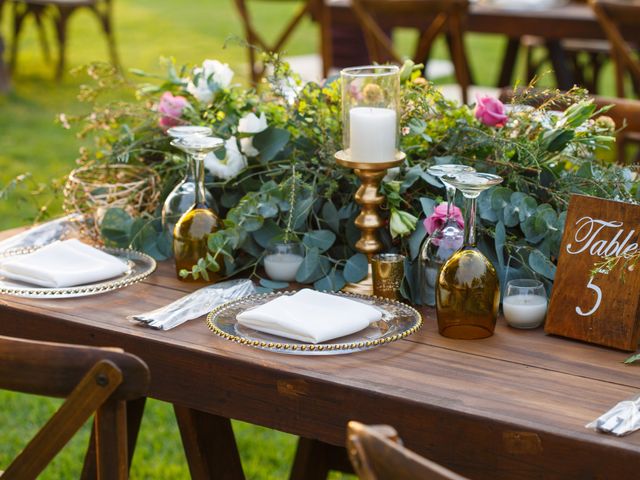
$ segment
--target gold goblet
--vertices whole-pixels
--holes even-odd
[[[355,225],[361,232],[361,237],[356,244],[357,250],[367,256],[369,260],[369,271],[366,279],[356,284],[347,284],[343,289],[344,291],[366,295],[373,295],[373,284],[371,270],[371,256],[381,251],[383,246],[378,237],[377,230],[384,225],[377,208],[384,202],[385,197],[379,193],[379,186],[388,169],[399,166],[403,163],[406,156],[403,152],[397,152],[394,159],[387,162],[360,162],[351,160],[350,156],[348,151],[342,150],[335,154],[336,161],[341,166],[352,169],[362,182],[355,195],[355,200],[361,206],[361,211],[355,221]]]

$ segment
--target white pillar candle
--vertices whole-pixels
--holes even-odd
[[[394,160],[396,151],[396,141],[397,119],[396,111],[388,108],[356,107],[350,110],[350,138],[350,152],[351,160],[357,162],[375,163],[386,162]]]
[[[517,328],[526,328],[524,329],[536,328],[542,324],[546,315],[547,305],[547,298],[539,295],[529,295],[519,294],[505,297],[503,301],[503,310],[505,318],[510,326]]]
[[[275,253],[266,256],[264,260],[265,271],[272,280],[279,281],[285,281],[289,282],[295,280],[296,274],[303,260],[303,256],[291,253]]]

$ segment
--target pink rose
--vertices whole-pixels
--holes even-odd
[[[159,126],[165,130],[181,123],[181,117],[184,110],[188,103],[187,98],[180,96],[175,96],[170,92],[165,92],[161,97],[158,106],[158,111],[161,115],[159,122]]]
[[[479,121],[488,126],[503,126],[503,125],[507,119],[507,117],[503,103],[498,99],[488,96],[476,97],[477,102],[475,109],[475,116]]]
[[[424,226],[429,236],[438,229],[442,228],[446,222],[447,214],[447,203],[442,203],[434,209],[434,213],[424,220]],[[464,219],[461,211],[457,206],[453,205],[452,208],[452,217],[457,223],[460,228],[464,228]]]

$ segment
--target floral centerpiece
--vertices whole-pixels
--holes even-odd
[[[225,228],[209,237],[209,254],[183,275],[202,277],[221,269],[223,260],[226,276],[242,272],[258,277],[266,246],[275,241],[295,239],[303,243],[307,253],[295,279],[323,290],[339,290],[348,282],[357,282],[367,275],[367,260],[353,248],[360,235],[353,222],[359,210],[352,197],[358,185],[355,175],[335,164],[334,153],[341,149],[340,92],[339,79],[303,84],[287,65],[273,55],[271,73],[257,89],[234,83],[234,75],[228,66],[211,59],[189,72],[168,62],[166,78],[145,77],[148,82],[133,86],[137,99],[129,102],[101,102],[101,94],[111,86],[132,88],[113,72],[93,66],[90,70],[96,80],[95,87],[83,86],[82,97],[95,103],[91,114],[74,119],[83,125],[79,135],[94,137],[94,147],[82,149],[80,162],[94,162],[143,164],[156,170],[164,182],[164,194],[172,188],[185,166],[181,157],[170,148],[165,129],[178,124],[206,125],[225,141],[225,148],[207,157],[208,187],[218,201]],[[507,106],[495,98],[478,98],[475,108],[458,105],[445,99],[436,87],[421,76],[420,67],[407,62],[402,69],[401,149],[408,155],[403,167],[390,172],[382,184],[388,201],[383,207],[388,223],[379,233],[387,251],[405,253],[408,257],[403,295],[420,304],[413,265],[428,228],[434,228],[443,211],[439,204],[444,193],[440,183],[425,171],[431,164],[462,163],[505,177],[504,185],[490,189],[479,198],[480,234],[479,248],[495,264],[504,285],[510,276],[536,276],[551,285],[569,197],[574,192],[632,201],[640,197],[633,171],[600,159],[612,143],[615,126],[592,102],[585,91],[577,88],[565,93],[523,88]],[[121,208],[107,210],[100,228],[105,242],[121,246],[133,245],[162,259],[171,254],[159,221],[160,202],[155,214],[134,218]],[[265,288],[284,286],[260,279]]]

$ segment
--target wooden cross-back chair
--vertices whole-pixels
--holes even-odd
[[[640,145],[640,101],[632,99],[614,98],[601,97],[595,96],[594,101],[599,108],[610,105],[614,106],[604,114],[613,119],[617,128],[621,128],[625,124],[625,128],[616,134],[616,160],[620,164],[638,163],[640,156],[640,151],[636,154],[635,158],[628,159],[626,147],[630,144]]]
[[[13,6],[12,17],[13,28],[11,44],[10,67],[11,71],[15,70],[17,60],[19,40],[24,20],[31,14],[35,19],[45,60],[50,62],[50,51],[43,24],[43,20],[51,18],[55,29],[58,51],[58,57],[56,69],[56,79],[60,80],[64,74],[66,61],[67,30],[70,17],[79,9],[86,8],[94,14],[99,22],[102,30],[106,37],[112,64],[116,69],[121,70],[113,31],[112,13],[113,9],[112,0],[7,0]]]
[[[630,74],[636,93],[640,90],[640,62],[636,56],[636,53],[628,41],[632,41],[636,46],[640,37],[640,0],[590,0],[590,4],[598,20],[610,43],[611,55],[614,62],[616,73],[616,95],[621,98],[625,97],[625,72]],[[633,32],[634,38],[626,38],[625,32]]]
[[[92,478],[108,480],[122,480],[128,477],[128,463],[126,409],[126,401],[140,398],[146,394],[149,382],[149,369],[142,360],[119,349],[111,349],[39,342],[0,336],[0,389],[67,399],[0,476],[1,480],[26,480],[35,479],[90,417],[94,414],[95,463],[87,459],[95,468]]]
[[[465,480],[465,478],[403,447],[397,433],[392,427],[384,425],[376,426],[367,426],[355,421],[350,421],[347,428],[347,450],[358,477],[362,480]]]
[[[264,73],[264,66],[257,61],[256,48],[262,49],[265,52],[280,53],[282,49],[304,17],[309,14],[316,14],[315,10],[316,0],[261,0],[265,3],[300,3],[300,5],[278,35],[273,43],[269,43],[259,31],[249,10],[248,5],[248,0],[234,0],[242,21],[245,32],[249,61],[250,71],[252,80],[255,84],[261,79]]]
[[[412,60],[417,63],[426,63],[434,41],[439,34],[444,33],[448,35],[450,54],[454,64],[456,80],[462,89],[463,103],[467,103],[467,91],[471,81],[463,43],[463,33],[462,20],[468,9],[468,0],[351,0],[354,13],[363,32],[371,61],[379,63],[392,62],[401,64],[402,60],[394,47],[390,36],[381,25],[380,20],[391,18],[399,25],[416,27],[421,31]]]

